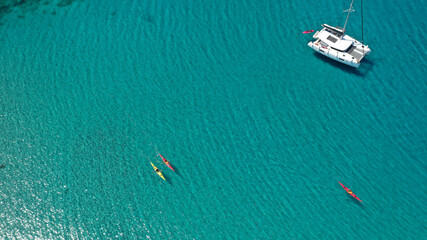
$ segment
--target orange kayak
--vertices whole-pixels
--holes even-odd
[[[361,200],[348,188],[338,181],[341,186],[343,187],[346,192],[359,201],[362,202],[362,200]]]
[[[171,169],[174,171],[174,170],[169,161],[166,159],[159,153],[159,155],[162,159],[165,164]]]

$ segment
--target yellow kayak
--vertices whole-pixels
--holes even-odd
[[[155,171],[162,179],[166,181],[166,180],[160,170],[151,162],[150,162],[153,167]]]

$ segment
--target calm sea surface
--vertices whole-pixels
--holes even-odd
[[[175,1],[105,0],[49,1],[32,1],[0,8],[0,165],[0,235],[1,239],[360,239],[427,239],[427,77],[426,23],[421,0],[395,2],[372,0],[364,2],[364,40],[373,51],[357,70],[336,63],[317,54],[306,45],[312,35],[301,34],[304,30],[321,28],[321,23],[343,26],[349,1],[231,0],[204,1],[188,0]],[[355,0],[355,13],[350,16],[346,33],[361,40],[360,1]],[[349,187],[364,201],[360,204],[343,190],[337,180]],[[150,160],[164,172],[166,183],[154,173]],[[157,157],[158,152],[170,160],[176,171],[171,170]]]

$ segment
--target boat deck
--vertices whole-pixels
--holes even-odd
[[[341,38],[343,34],[327,27],[326,27],[323,29],[327,32],[328,32],[333,35],[339,38]]]
[[[350,54],[352,56],[358,60],[359,61],[364,57],[364,53],[362,52],[358,52],[360,51],[356,50],[356,46],[353,46],[347,50],[346,53]]]

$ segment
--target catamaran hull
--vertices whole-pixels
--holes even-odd
[[[321,25],[324,27],[321,31],[316,32],[313,36],[314,40],[309,42],[307,45],[317,52],[338,62],[357,68],[360,66],[360,63],[365,56],[369,55],[371,51],[368,45],[365,45],[361,42],[346,34],[344,30],[338,27],[333,27],[326,24]]]
[[[357,68],[360,66],[360,62],[356,61],[358,60],[347,58],[346,55],[333,49],[329,48],[325,48],[320,45],[321,44],[316,44],[312,42],[309,42],[308,45],[310,47],[315,51],[338,62]]]

